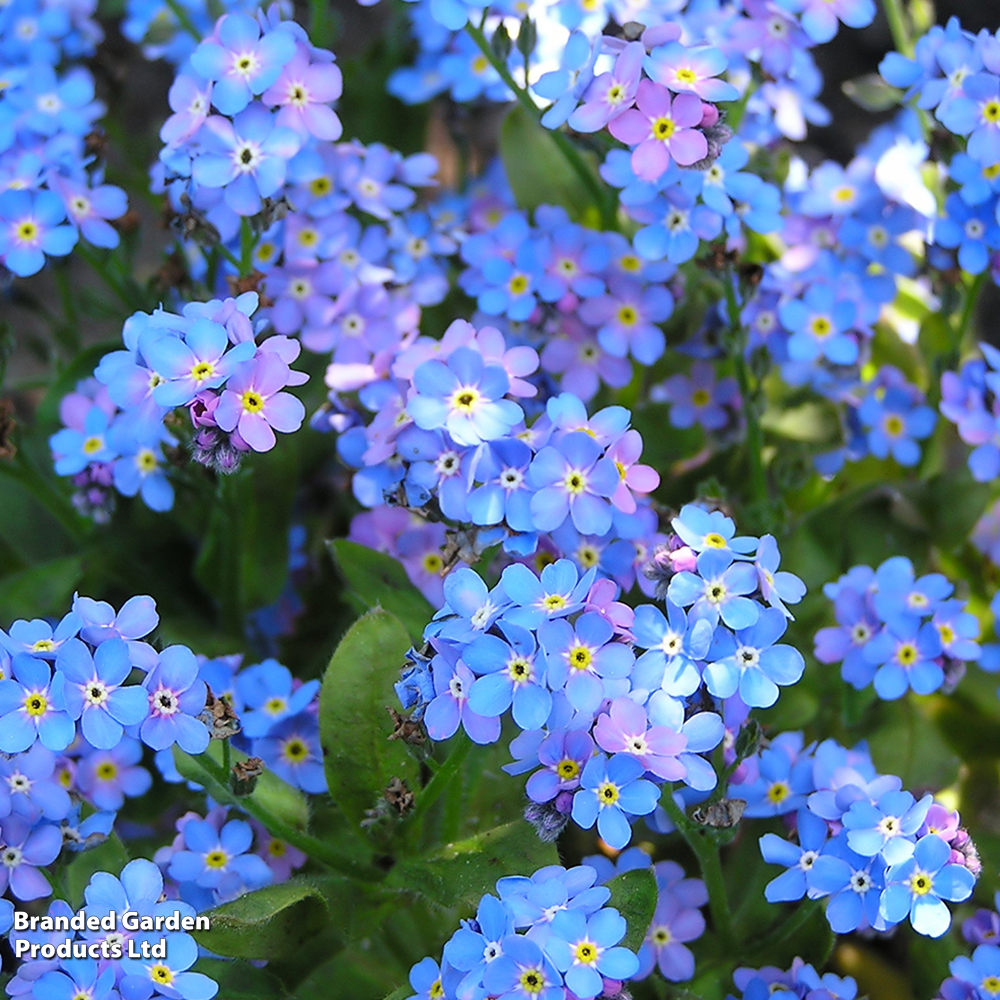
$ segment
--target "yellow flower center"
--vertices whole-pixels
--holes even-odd
[[[283,754],[291,763],[299,763],[308,756],[308,748],[304,742],[297,738],[292,738],[284,745]]]
[[[24,703],[26,712],[29,716],[36,717],[43,715],[47,709],[47,700],[45,696],[36,692],[28,695],[25,699]]]
[[[205,863],[208,868],[219,869],[224,869],[229,858],[224,851],[216,850],[205,855]]]
[[[430,552],[423,557],[422,564],[425,571],[431,574],[440,574],[444,564],[441,555],[435,552]]]
[[[529,279],[527,275],[517,273],[509,281],[508,286],[511,293],[515,295],[520,295],[525,293],[529,286]]]
[[[265,702],[264,709],[268,714],[277,715],[286,710],[287,704],[285,699],[278,697],[274,697]]]
[[[591,665],[593,661],[593,654],[590,648],[581,644],[577,643],[570,647],[566,655],[570,666],[573,670],[582,671],[587,670]]]
[[[309,184],[310,193],[316,196],[323,196],[329,193],[332,188],[332,180],[327,176],[320,176],[312,180]]]
[[[39,238],[39,228],[33,221],[22,221],[16,228],[16,237],[19,242],[26,243],[33,243]]]
[[[912,643],[904,643],[899,648],[897,654],[897,658],[900,664],[904,666],[909,666],[916,662],[918,658],[918,651]]]
[[[707,548],[722,549],[726,548],[727,543],[725,538],[719,534],[714,532],[710,532],[704,536],[704,544]]]
[[[277,858],[284,857],[287,852],[287,845],[284,841],[277,839],[272,839],[269,843],[267,849],[269,855]]]
[[[933,881],[931,875],[926,872],[918,870],[911,875],[909,882],[911,891],[914,895],[921,896],[926,895],[931,892],[933,885]]]
[[[572,470],[564,476],[563,484],[566,491],[572,495],[579,495],[586,491],[587,484],[587,480],[584,474],[578,470]]]
[[[580,772],[580,767],[577,761],[569,758],[565,758],[556,765],[557,773],[560,779],[564,781],[573,780]]]
[[[994,976],[987,976],[982,981],[980,985],[980,989],[992,996],[994,996],[1000,993],[1000,977]]]
[[[247,390],[240,397],[241,403],[244,409],[248,412],[254,414],[259,413],[264,407],[264,399],[259,393],[253,390]]]
[[[476,409],[481,397],[479,391],[473,387],[460,387],[453,393],[450,401],[452,409],[459,412],[467,415],[473,413]]]
[[[695,83],[698,79],[697,74],[691,69],[686,67],[680,69],[675,72],[675,77],[676,81],[684,84],[691,85]]]
[[[150,976],[153,981],[162,985],[169,985],[173,980],[174,976],[171,970],[160,962],[150,967]]]
[[[508,662],[507,669],[508,674],[516,684],[524,684],[531,680],[532,672],[532,665],[530,661],[522,657],[514,657]]]
[[[587,965],[593,964],[599,958],[599,950],[595,943],[588,940],[583,940],[578,942],[574,950],[574,958],[576,963]]]
[[[603,807],[608,807],[612,806],[618,801],[620,794],[618,786],[609,781],[604,781],[597,788],[599,804]]]
[[[947,647],[953,643],[956,637],[954,630],[951,626],[945,623],[938,623],[937,626],[942,644]]]
[[[41,639],[34,642],[31,647],[31,652],[50,652],[54,650],[55,646],[54,641],[50,639]]]
[[[905,428],[904,422],[898,415],[890,414],[884,419],[884,429],[887,434],[892,437],[897,437],[901,435]]]
[[[776,781],[769,786],[767,793],[767,798],[773,804],[778,805],[787,799],[791,793],[790,788],[786,782],[782,781]]]
[[[577,553],[577,557],[581,565],[586,569],[588,569],[598,564],[599,560],[599,554],[596,548],[591,545],[581,545]]]
[[[549,612],[560,610],[566,607],[568,603],[567,599],[562,594],[551,594],[544,597],[541,603],[543,608]]]
[[[84,454],[93,455],[102,449],[104,445],[103,438],[96,436],[92,436],[85,439],[82,448]]]
[[[673,119],[665,116],[661,116],[652,123],[651,131],[654,138],[663,141],[669,140],[676,131],[676,125]]]
[[[711,400],[711,394],[705,389],[697,389],[692,394],[692,401],[695,406],[702,407],[707,405]]]
[[[984,104],[982,113],[984,121],[993,124],[1000,122],[1000,101],[992,100]]]
[[[641,260],[636,255],[628,254],[621,257],[619,263],[622,270],[628,272],[638,272],[642,266]]]
[[[157,459],[155,453],[151,450],[147,448],[141,448],[136,455],[136,463],[141,473],[146,474],[153,472],[157,467]]]
[[[112,761],[104,761],[96,769],[96,774],[99,779],[106,781],[113,780],[117,774],[117,767]]]
[[[833,328],[830,319],[825,316],[816,316],[809,322],[809,328],[813,335],[820,338],[824,338],[831,333]]]
[[[541,971],[537,969],[528,969],[521,973],[519,980],[521,989],[527,994],[538,994],[545,988],[546,984],[545,978]]]
[[[193,379],[199,383],[211,377],[215,374],[215,369],[214,364],[208,361],[200,361],[192,367],[190,374]]]

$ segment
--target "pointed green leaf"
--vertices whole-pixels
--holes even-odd
[[[330,548],[338,567],[364,608],[382,607],[397,617],[407,628],[413,641],[419,641],[427,624],[434,614],[434,609],[409,579],[402,564],[393,557],[345,539],[339,539],[330,543]]]
[[[616,876],[606,884],[611,891],[611,897],[607,905],[616,908],[625,919],[628,926],[627,932],[620,944],[635,952],[640,947],[650,927],[656,906],[658,895],[656,880],[652,868],[646,868],[629,871]]]
[[[532,210],[542,204],[559,205],[565,208],[572,218],[579,219],[584,210],[591,204],[592,199],[583,182],[567,161],[550,132],[533,119],[524,108],[516,104],[508,113],[502,125],[500,148],[507,178],[519,207]]]
[[[509,875],[530,873],[543,866],[558,863],[558,855],[554,845],[540,841],[530,825],[523,820],[517,820],[466,839],[448,844],[425,858],[399,861],[391,871],[386,884],[402,891],[416,892],[432,902],[450,907],[460,903],[473,907],[485,893],[492,892],[498,879]]]
[[[394,727],[386,707],[399,705],[393,687],[411,643],[408,633],[398,619],[386,611],[379,609],[370,612],[355,623],[341,641],[330,661],[320,693],[319,720],[326,775],[331,797],[354,824],[360,824],[367,809],[373,808],[393,778],[404,780],[412,790],[417,787],[418,765],[402,741],[389,739]]]
[[[307,940],[323,928],[329,918],[325,897],[318,884],[307,878],[296,878],[288,882],[255,891],[205,913],[211,923],[210,931],[194,931],[194,936],[200,944],[216,954],[231,958],[274,959],[294,954]]]

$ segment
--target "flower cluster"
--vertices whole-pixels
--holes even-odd
[[[200,953],[194,938],[184,931],[140,930],[134,926],[145,918],[194,918],[194,909],[185,903],[165,898],[162,874],[154,863],[140,858],[127,863],[118,877],[103,871],[93,874],[84,892],[86,917],[104,918],[105,926],[97,930],[18,931],[16,936],[39,949],[25,956],[7,987],[9,994],[29,996],[42,1000],[56,1000],[63,997],[85,997],[104,1000],[125,996],[140,1000],[161,996],[173,1000],[210,1000],[218,993],[218,984],[204,974],[190,971]],[[64,921],[74,915],[68,904],[60,899],[50,905],[46,917]],[[70,942],[70,957],[52,957],[41,950]],[[162,937],[166,942],[166,956],[151,958],[152,946],[158,946]],[[115,916],[114,926],[109,928],[107,918],[113,912]],[[145,953],[151,957],[132,957]]]
[[[833,603],[838,626],[821,629],[816,636],[815,655],[823,664],[840,662],[843,679],[859,690],[873,683],[879,697],[890,700],[902,697],[909,688],[919,694],[929,694],[941,688],[952,689],[965,673],[965,662],[979,659],[979,625],[962,600],[952,597],[954,586],[939,572],[916,577],[912,563],[904,557],[891,557],[874,570],[867,566],[856,566],[834,583],[825,585],[824,592]]]
[[[865,928],[881,931],[908,919],[918,933],[938,938],[950,927],[951,915],[945,901],[960,902],[969,897],[980,869],[978,856],[957,814],[934,802],[929,794],[918,800],[903,788],[899,777],[878,774],[865,747],[848,750],[831,740],[803,749],[801,734],[785,733],[755,757],[747,760],[747,775],[729,791],[746,799],[748,815],[782,815],[793,824],[795,842],[769,832],[759,839],[764,860],[787,869],[768,884],[764,893],[771,902],[827,898],[826,918],[838,935]]]
[[[103,168],[92,148],[96,124],[105,108],[96,98],[92,72],[75,61],[92,54],[103,33],[93,17],[97,3],[44,3],[39,0],[21,0],[5,7],[0,17],[0,57],[4,65],[3,97],[0,101],[0,265],[19,277],[40,271],[47,257],[66,256],[81,238],[98,247],[116,247],[120,236],[108,220],[118,219],[128,209],[124,190],[103,182]]]
[[[662,784],[679,781],[696,793],[709,793],[716,785],[716,772],[703,755],[721,743],[727,729],[719,712],[698,707],[725,703],[730,714],[775,703],[780,687],[798,681],[805,661],[795,648],[780,642],[790,616],[783,602],[797,602],[805,591],[799,579],[777,569],[780,558],[773,538],[736,537],[734,523],[723,514],[691,505],[672,521],[676,533],[649,567],[666,596],[665,614],[653,603],[634,610],[619,602],[616,584],[596,578],[594,568],[582,575],[570,560],[559,560],[536,574],[520,562],[507,567],[492,591],[474,571],[465,567],[450,574],[444,582],[445,604],[425,632],[432,654],[417,655],[397,689],[405,707],[415,709],[433,740],[449,739],[461,725],[474,742],[489,743],[500,738],[500,717],[509,710],[523,732],[510,745],[515,762],[504,767],[512,775],[531,771],[526,788],[530,803],[525,812],[543,839],[554,839],[571,818],[582,828],[596,827],[603,840],[618,850],[630,843],[632,821],[642,816],[657,829],[670,829],[670,822],[658,803]]]
[[[529,421],[525,412],[537,390],[526,379],[539,364],[534,350],[524,347],[507,348],[503,335],[491,326],[478,331],[468,322],[455,321],[440,342],[422,337],[395,358],[391,377],[364,387],[358,395],[360,406],[376,414],[369,424],[357,423],[338,437],[338,451],[345,463],[361,470],[353,478],[354,495],[368,507],[393,502],[414,509],[430,509],[453,522],[470,524],[478,530],[472,542],[477,551],[501,541],[507,554],[524,557],[536,552],[543,532],[560,553],[573,556],[584,569],[596,567],[628,584],[656,526],[646,495],[658,485],[658,475],[639,461],[643,442],[637,431],[629,428],[630,413],[622,407],[608,407],[590,416],[579,398],[567,392],[549,399],[545,411]],[[435,546],[423,556],[424,569],[438,575],[436,599],[440,599],[440,570],[445,566]],[[342,372],[333,365],[328,381]],[[398,551],[406,557],[401,538]]]
[[[636,954],[619,944],[626,932],[626,922],[616,909],[606,906],[612,892],[598,882],[598,871],[587,863],[570,869],[554,866],[543,867],[530,876],[508,876],[496,882],[496,895],[485,895],[480,902],[474,919],[466,920],[445,945],[440,966],[433,958],[425,958],[411,969],[410,985],[417,993],[410,1000],[453,1000],[465,996],[528,996],[552,1000],[588,1000],[613,993],[640,968]]]
[[[1000,376],[1000,352],[984,342],[980,346],[984,358],[966,361],[957,372],[947,371],[942,374],[940,408],[943,415],[956,426],[961,439],[973,448],[968,457],[968,464],[974,478],[983,483],[1000,476],[1000,403],[997,399]]]
[[[161,309],[151,314],[135,313],[122,330],[125,349],[104,356],[91,379],[63,399],[60,410],[65,427],[50,438],[57,474],[71,477],[78,490],[75,501],[82,511],[106,516],[111,487],[126,496],[139,495],[150,509],[161,511],[172,508],[175,493],[166,471],[164,449],[177,444],[164,419],[180,406],[188,410],[191,427],[189,445],[195,460],[223,474],[236,470],[247,451],[265,452],[275,446],[275,430],[289,434],[300,426],[306,412],[301,402],[284,388],[304,383],[308,376],[289,367],[299,354],[299,343],[282,336],[266,337],[258,346],[252,316],[259,302],[256,292],[244,292],[239,298],[187,304],[180,315]]]
[[[789,970],[783,971],[772,966],[759,969],[739,968],[733,973],[733,981],[740,995],[728,994],[725,1000],[757,1000],[764,997],[776,997],[780,1000],[854,1000],[857,995],[857,984],[852,977],[839,977],[832,973],[821,974],[800,958],[796,958]]]

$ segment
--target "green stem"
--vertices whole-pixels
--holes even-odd
[[[590,192],[600,210],[603,229],[616,229],[615,205],[574,144],[561,131],[547,130],[571,168],[576,172]],[[517,84],[505,63],[495,55],[481,26],[476,26],[471,21],[466,24],[465,30],[494,68],[522,106],[536,123],[540,118],[539,109],[526,89]]]
[[[193,22],[187,12],[177,0],[166,0],[166,4],[176,18],[180,26],[192,36],[198,42],[202,41],[202,35]]]
[[[316,837],[295,828],[271,813],[251,795],[237,799],[238,806],[265,826],[269,833],[304,852],[312,859],[341,874],[370,882],[377,877],[375,870],[366,865],[345,857],[332,850],[328,844]],[[229,774],[220,766],[203,754],[192,758],[206,775],[225,788],[229,788]]]
[[[769,501],[768,484],[763,462],[763,434],[757,410],[756,389],[752,384],[746,356],[747,337],[741,321],[740,310],[732,273],[728,271],[723,275],[723,280],[729,323],[729,344],[741,396],[743,413],[746,424],[746,442],[750,468],[750,488],[754,505],[763,512]]]
[[[222,769],[226,776],[228,781],[232,771],[231,750],[230,740],[228,738],[222,740]]]
[[[257,240],[248,218],[244,217],[241,221],[240,240],[240,258],[237,263],[240,278],[247,278],[253,270],[253,254],[256,246]]]
[[[744,950],[746,956],[764,953],[789,939],[804,926],[816,911],[818,905],[817,901],[805,900],[788,917],[766,934],[747,943]]]
[[[79,242],[74,249],[74,252],[84,259],[112,292],[131,310],[137,308],[136,304],[116,276],[112,273],[105,260],[101,258],[82,242]]]
[[[454,748],[448,757],[434,774],[420,795],[412,814],[413,821],[420,820],[451,783],[458,774],[465,759],[473,745],[470,739],[460,735],[458,746]]]
[[[882,5],[896,49],[905,56],[912,57],[914,53],[914,48],[907,22],[907,18],[900,0],[883,0]]]
[[[975,310],[982,290],[987,280],[988,271],[984,271],[977,276],[966,290],[966,296],[959,322],[956,340],[956,350],[959,356],[966,345],[967,339],[971,331],[972,323],[975,316]],[[958,362],[958,356],[954,361]]]
[[[724,882],[718,846],[709,839],[703,828],[693,822],[681,809],[674,800],[671,787],[667,787],[660,801],[668,815],[697,858],[709,897],[709,904],[715,930],[719,937],[723,954],[735,954],[737,940]]]

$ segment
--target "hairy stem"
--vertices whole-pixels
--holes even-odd
[[[731,912],[726,892],[718,846],[709,839],[702,828],[690,820],[674,800],[671,789],[667,788],[660,801],[669,816],[697,858],[709,898],[709,904],[714,926],[724,954],[735,954],[737,940]]]

